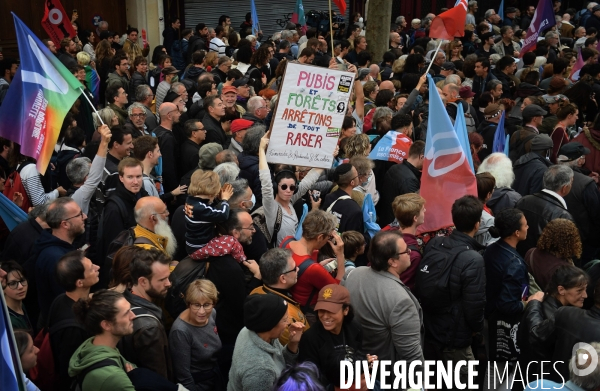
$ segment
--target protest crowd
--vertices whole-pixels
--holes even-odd
[[[0,188],[11,204],[29,215],[12,229],[0,220],[0,279],[27,390],[192,390],[196,391],[341,390],[341,362],[405,362],[478,360],[477,388],[490,390],[488,362],[508,369],[518,380],[502,389],[559,389],[600,391],[600,367],[581,375],[588,362],[571,361],[576,343],[586,343],[597,357],[600,352],[600,128],[598,101],[600,97],[600,4],[591,1],[584,9],[565,8],[561,1],[541,0],[538,7],[479,10],[476,1],[469,1],[461,36],[447,41],[434,33],[441,14],[410,20],[398,15],[389,30],[389,49],[375,62],[365,35],[370,23],[355,13],[333,42],[328,32],[292,23],[270,37],[254,31],[250,12],[242,22],[224,15],[182,30],[179,18],[166,22],[163,45],[150,47],[135,27],[115,33],[107,20],[95,26],[72,20],[76,36],[41,41],[84,87],[65,117],[47,171],[43,174],[18,143],[0,137]],[[270,139],[283,130],[273,126],[288,64],[304,64],[319,73],[342,71],[354,76],[330,168],[272,163]],[[431,194],[434,168],[446,162],[432,151],[442,143],[431,132],[447,124],[466,128],[460,156],[468,176],[441,176],[440,192]],[[0,62],[0,108],[10,104],[20,60],[4,57]],[[373,155],[372,150],[401,141],[401,157]],[[546,14],[551,20],[532,43],[526,36]],[[350,389],[380,389],[380,380],[369,388],[364,377]],[[319,148],[316,139],[297,139],[305,146]],[[450,224],[434,226],[444,215]],[[461,380],[469,375],[463,366]]]

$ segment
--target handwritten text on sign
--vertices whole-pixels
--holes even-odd
[[[299,64],[289,63],[287,67],[276,112],[273,119],[273,130],[267,153],[267,159],[269,163],[279,163],[312,167],[330,168],[333,161],[333,153],[337,144],[353,84],[354,75],[351,73]]]

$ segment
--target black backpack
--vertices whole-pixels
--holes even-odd
[[[188,256],[179,262],[169,277],[171,286],[165,299],[165,308],[174,319],[178,317],[186,308],[184,297],[186,290],[193,281],[206,278],[210,263],[206,260],[194,260]]]
[[[119,233],[115,239],[111,242],[108,248],[107,255],[105,259],[105,266],[112,265],[113,260],[115,255],[118,250],[125,246],[130,246],[138,244],[149,244],[154,246],[154,243],[150,239],[143,237],[136,238],[135,235],[134,228],[129,228]]]
[[[436,312],[443,313],[449,311],[453,303],[449,284],[452,267],[458,255],[465,251],[472,250],[469,246],[463,245],[452,247],[448,242],[447,238],[443,237],[439,237],[433,239],[427,248],[424,256],[419,264],[419,268],[416,275],[416,295],[420,301],[424,310],[431,312]]]

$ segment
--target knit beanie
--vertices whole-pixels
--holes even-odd
[[[265,294],[267,295],[249,295],[244,305],[244,324],[246,328],[257,333],[270,331],[272,329],[279,323],[286,312],[289,304],[284,299],[277,295]]]

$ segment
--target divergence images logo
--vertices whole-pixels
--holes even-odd
[[[592,373],[596,368],[598,364],[598,355],[595,348],[589,344],[585,343],[578,343],[574,345],[572,352],[571,364],[574,373],[578,376],[586,376]]]

